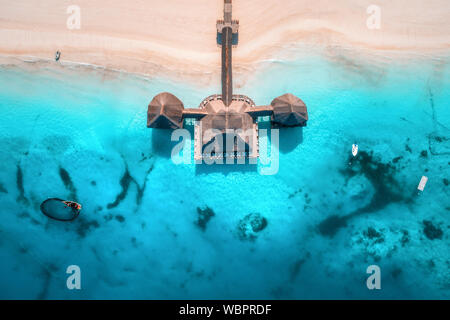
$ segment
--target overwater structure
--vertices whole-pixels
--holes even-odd
[[[147,126],[151,128],[170,129],[182,128],[185,119],[194,119],[194,138],[195,142],[194,153],[195,160],[200,160],[208,158],[255,158],[259,157],[258,142],[258,117],[270,116],[272,127],[287,127],[306,126],[308,118],[307,107],[301,99],[289,93],[285,94],[274,99],[270,105],[256,106],[252,99],[244,95],[233,94],[232,75],[232,48],[238,44],[239,32],[239,20],[232,20],[232,0],[224,0],[224,19],[217,21],[217,43],[221,48],[222,57],[221,61],[222,67],[221,79],[222,89],[222,94],[216,94],[209,96],[202,101],[198,108],[184,108],[182,101],[172,94],[167,92],[160,93],[154,97],[148,106],[147,119]]]

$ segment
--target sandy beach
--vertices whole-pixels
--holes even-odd
[[[36,3],[24,0],[10,1],[0,0],[0,55],[6,56],[52,60],[57,49],[62,52],[61,62],[87,63],[149,76],[163,74],[180,77],[204,75],[219,72],[220,60],[219,49],[216,44],[216,19],[222,18],[223,4],[221,0],[173,0],[169,1],[159,0],[125,2],[116,0],[98,1],[77,0],[76,4],[80,9],[80,29],[69,29],[66,23],[71,14],[66,9],[74,2],[53,0]],[[295,57],[318,48],[331,52],[343,48],[354,51],[365,50],[375,54],[386,55],[394,52],[431,55],[437,52],[448,52],[450,45],[450,14],[446,0],[377,1],[380,11],[380,29],[368,29],[367,22],[369,15],[367,9],[373,1],[359,0],[333,1],[317,0],[283,0],[251,1],[235,0],[233,4],[233,17],[240,20],[239,47],[233,51],[233,63],[237,73],[241,68],[250,69],[257,62],[268,59],[283,59],[286,47],[301,46],[307,49],[294,53]]]

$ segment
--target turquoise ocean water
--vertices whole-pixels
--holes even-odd
[[[311,55],[307,58],[260,62],[253,75],[234,74],[236,81],[244,84],[236,92],[248,95],[258,104],[267,104],[276,97],[289,91],[302,98],[308,106],[309,122],[306,128],[286,129],[280,132],[279,171],[273,175],[261,175],[261,166],[175,165],[170,158],[171,147],[170,132],[146,129],[146,108],[152,97],[163,90],[173,93],[189,107],[197,106],[204,97],[220,91],[219,78],[207,88],[161,78],[148,79],[123,73],[83,67],[51,68],[48,63],[0,67],[0,204],[0,298],[53,299],[149,298],[154,299],[308,299],[312,298],[365,299],[405,299],[450,298],[449,210],[450,150],[450,71],[447,57],[420,57],[405,59],[375,59],[371,62],[346,58],[342,55]],[[39,211],[40,202],[50,197],[78,200],[84,206],[80,216],[73,222],[51,221]],[[81,267],[81,290],[68,290],[66,269],[70,264]],[[378,265],[381,270],[381,290],[367,290],[368,265]],[[417,186],[422,176],[430,178],[423,193],[418,194]],[[351,145],[356,142],[361,153],[351,161]],[[251,224],[264,221],[254,231]],[[271,142],[260,141],[261,147]]]

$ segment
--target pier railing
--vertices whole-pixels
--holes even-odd
[[[232,98],[233,101],[243,101],[250,105],[250,107],[255,107],[255,104],[253,100],[247,96],[245,95],[233,95]],[[222,100],[222,95],[220,94],[214,94],[207,97],[200,103],[199,108],[204,108],[208,102],[216,100]]]

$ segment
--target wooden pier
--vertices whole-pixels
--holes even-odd
[[[222,94],[213,94],[204,99],[197,108],[185,108],[182,102],[172,94],[165,92],[159,94],[153,98],[148,107],[148,117],[147,126],[153,128],[182,128],[185,123],[194,124],[194,158],[197,162],[213,160],[217,163],[224,163],[223,159],[255,159],[259,157],[258,132],[258,121],[268,117],[274,127],[306,126],[308,115],[306,106],[302,100],[291,94],[285,94],[274,99],[270,105],[256,106],[253,100],[246,96],[233,94],[232,75],[232,48],[238,45],[239,21],[232,19],[232,0],[224,0],[224,15],[223,20],[217,20],[217,43],[221,48],[221,78]]]

